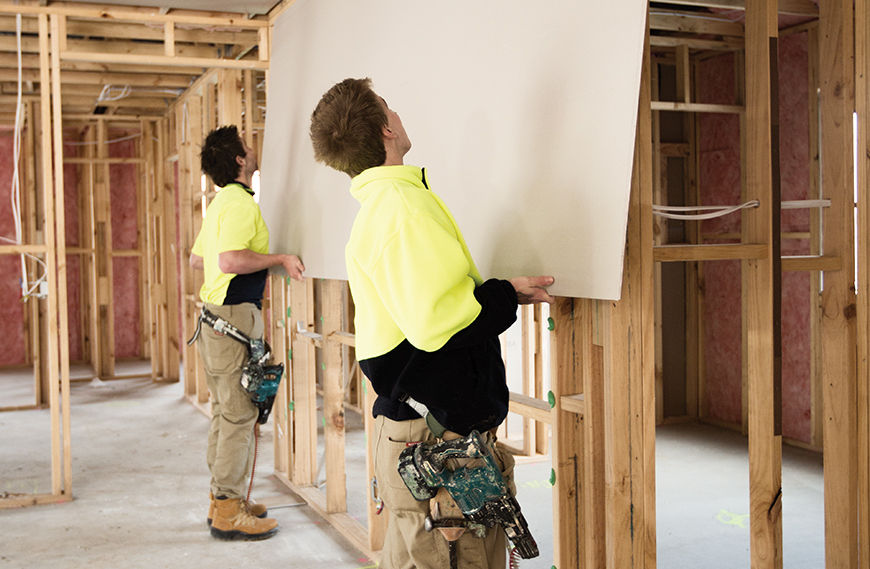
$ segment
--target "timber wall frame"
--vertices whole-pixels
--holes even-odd
[[[49,406],[51,426],[51,493],[39,494],[11,494],[0,498],[0,508],[71,500],[72,492],[69,395],[70,391],[67,297],[67,254],[82,257],[83,347],[99,378],[120,378],[114,372],[111,269],[113,255],[138,257],[142,349],[151,359],[153,380],[179,380],[179,309],[186,310],[176,290],[179,254],[176,241],[176,195],[175,165],[178,161],[174,115],[165,99],[176,96],[199,76],[218,76],[227,83],[223,91],[239,101],[243,85],[251,94],[268,65],[269,22],[264,18],[248,18],[244,15],[177,11],[170,15],[155,8],[129,8],[82,4],[4,3],[0,4],[0,29],[15,31],[16,15],[20,17],[23,91],[23,154],[21,162],[25,244],[0,246],[0,254],[30,253],[44,258],[48,294],[45,301],[31,301],[25,315],[28,360],[33,362],[36,401],[26,407]],[[109,164],[137,164],[138,250],[112,251],[108,189]],[[79,169],[80,211],[84,219],[80,247],[69,248],[65,241],[63,164],[76,164]],[[110,158],[105,144],[111,127],[138,132],[136,157]],[[6,35],[0,45],[0,83],[9,83],[17,74],[18,63],[4,52],[17,50]],[[78,128],[86,148],[82,156],[64,158],[64,130],[69,127]],[[105,101],[99,96],[102,88],[115,84],[133,86],[139,97]],[[257,135],[251,115],[232,114],[226,103],[219,118],[242,124],[250,144]],[[14,125],[15,96],[0,95],[0,122]],[[36,274],[35,261],[29,261],[29,272]]]
[[[683,58],[696,49],[746,50],[745,101],[737,108],[717,110],[741,114],[745,136],[745,193],[760,200],[763,206],[744,214],[742,242],[735,246],[655,246],[653,234],[654,112],[658,110],[711,111],[685,99],[674,102],[652,101],[650,53],[644,57],[621,301],[617,302],[559,298],[550,311],[551,401],[532,383],[540,383],[540,342],[542,323],[532,310],[524,310],[526,393],[512,395],[511,409],[541,428],[525,430],[524,453],[546,452],[546,429],[552,429],[555,564],[559,568],[655,568],[656,262],[733,258],[743,262],[748,434],[750,450],[751,550],[752,568],[782,568],[781,438],[776,419],[776,280],[780,265],[776,216],[776,96],[769,79],[776,64],[777,12],[814,14],[810,2],[761,0],[676,3],[746,9],[746,23],[741,32],[720,41],[652,35],[648,45],[676,47]],[[268,79],[269,20],[126,8],[0,3],[0,14],[24,13],[37,32],[39,94],[27,104],[32,121],[48,135],[33,141],[31,191],[43,197],[31,206],[44,214],[43,239],[19,247],[43,254],[49,269],[49,297],[44,308],[30,313],[43,330],[29,344],[43,344],[36,359],[43,368],[52,421],[52,494],[0,500],[0,507],[64,500],[72,498],[69,438],[69,353],[64,341],[67,326],[62,164],[62,128],[66,120],[86,121],[97,139],[116,118],[95,117],[81,108],[92,103],[93,88],[62,89],[68,80],[91,81],[90,65],[104,65],[121,74],[145,68],[199,77],[170,105],[145,100],[107,106],[112,113],[126,114],[143,136],[139,151],[145,220],[145,286],[148,291],[149,350],[157,378],[176,379],[180,356],[187,396],[206,413],[208,396],[195,353],[184,346],[196,314],[198,279],[186,262],[211,192],[203,185],[197,164],[198,147],[209,128],[228,123],[242,124],[249,144],[262,145],[262,86]],[[870,11],[865,0],[847,1],[821,1],[818,34],[823,193],[833,204],[824,214],[825,258],[803,262],[803,268],[825,272],[820,304],[821,331],[822,417],[818,428],[825,452],[826,567],[870,569],[870,480],[870,391],[867,347],[870,340],[867,191],[870,157],[870,90],[867,85]],[[372,503],[366,528],[346,514],[347,484],[368,483],[346,475],[344,464],[344,413],[351,408],[363,412],[369,430],[371,394],[353,361],[352,310],[344,283],[333,281],[290,282],[273,275],[265,307],[271,344],[289,368],[275,407],[275,474],[365,553],[376,559],[383,537],[383,516],[376,516]],[[123,47],[102,50],[77,35],[95,20],[126,25],[163,24],[148,52],[122,54]],[[238,29],[233,49],[200,49],[193,28],[224,24]],[[858,292],[852,288],[853,260],[851,179],[854,167],[858,169]],[[322,404],[327,484],[324,493],[316,487],[318,390]],[[650,18],[651,28],[684,32],[685,21],[656,15]],[[859,112],[860,161],[852,164],[852,110]],[[85,165],[97,171],[105,157],[95,156]],[[273,18],[292,1],[275,8]],[[120,36],[130,29],[111,27]]]
[[[643,69],[622,298],[617,302],[560,298],[551,309],[551,402],[512,393],[512,409],[552,426],[555,567],[653,568],[656,564],[655,504],[656,344],[655,263],[739,259],[743,261],[746,406],[745,426],[750,446],[750,522],[752,567],[782,568],[781,432],[776,407],[779,403],[778,276],[783,269],[824,272],[825,287],[820,293],[819,371],[824,390],[816,433],[825,449],[826,567],[868,567],[868,518],[870,483],[868,456],[867,302],[857,304],[852,284],[851,116],[854,105],[851,85],[857,76],[859,124],[870,109],[870,96],[863,80],[869,42],[863,33],[858,33],[858,73],[852,66],[852,3],[822,2],[821,12],[809,2],[742,1],[674,3],[746,9],[746,25],[725,25],[736,37],[719,41],[654,36],[649,44],[674,47],[687,58],[691,49],[746,51],[744,102],[738,106],[698,105],[687,98],[674,102],[652,101],[649,53]],[[383,537],[383,527],[370,511],[368,531],[348,519],[344,507],[343,437],[338,345],[352,345],[352,335],[339,325],[345,285],[332,282],[298,284],[272,279],[274,352],[285,354],[291,377],[276,408],[276,421],[284,426],[276,456],[278,475],[364,552],[374,557]],[[742,242],[736,245],[695,245],[653,246],[653,110],[739,113],[744,137],[744,195],[761,200],[761,207],[744,214]],[[823,194],[833,203],[824,213],[824,250],[808,258],[782,260],[779,253],[777,123],[777,94],[769,79],[776,68],[777,13],[818,15],[818,23],[807,27],[818,44],[820,97]],[[325,365],[323,401],[327,470],[325,495],[316,488],[316,364]],[[676,18],[650,18],[656,29],[706,32]],[[866,272],[866,217],[859,218],[859,265]],[[866,178],[870,163],[863,159],[859,212],[867,205]],[[866,4],[855,4],[859,22],[870,23]],[[321,314],[324,328],[316,333],[317,314]],[[870,150],[870,137],[863,133],[863,145]]]

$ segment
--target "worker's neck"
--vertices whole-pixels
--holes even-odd
[[[404,153],[398,151],[391,146],[386,146],[386,159],[382,165],[385,166],[403,165]]]
[[[246,187],[251,188],[252,180],[252,175],[241,175],[234,180],[234,181],[239,183],[245,186]]]

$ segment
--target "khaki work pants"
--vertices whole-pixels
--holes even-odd
[[[380,565],[380,569],[448,569],[450,565],[448,545],[446,540],[439,531],[425,532],[424,521],[430,510],[429,501],[417,501],[407,488],[397,470],[399,455],[409,443],[424,441],[435,442],[434,438],[423,419],[396,422],[379,415],[376,419],[375,475],[378,481],[378,490],[389,512],[388,525]],[[457,542],[459,569],[504,569],[506,562],[506,537],[502,527],[488,528],[486,538],[479,538],[466,531]],[[503,475],[509,487],[513,488],[514,458],[509,454],[494,448],[497,461],[501,463]]]
[[[210,326],[203,324],[197,343],[199,353],[204,365],[210,396],[212,414],[207,447],[207,462],[211,475],[211,490],[214,496],[225,496],[229,498],[245,498],[254,456],[254,428],[258,415],[258,410],[240,384],[241,368],[248,356],[247,346],[230,337],[216,333]],[[205,305],[208,310],[227,321],[249,337],[258,338],[263,336],[264,326],[261,312],[252,302],[236,305]]]

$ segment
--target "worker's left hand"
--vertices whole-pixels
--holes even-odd
[[[554,276],[525,276],[509,279],[509,282],[514,286],[519,304],[534,304],[543,302],[554,303],[554,298],[547,291],[547,287],[551,286],[554,282]]]

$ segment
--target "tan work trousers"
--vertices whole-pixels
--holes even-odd
[[[406,448],[408,443],[435,440],[423,419],[396,422],[379,415],[376,420],[375,474],[378,481],[378,490],[389,512],[388,526],[379,567],[383,569],[448,569],[450,565],[448,545],[446,540],[439,531],[425,532],[424,521],[430,510],[429,501],[417,501],[407,488],[397,470],[399,454]],[[506,537],[502,527],[488,528],[485,539],[476,537],[467,531],[457,542],[459,569],[504,569],[506,562]],[[513,488],[514,458],[509,454],[495,448],[496,460],[501,463],[503,475],[508,486]]]
[[[197,343],[200,356],[204,364],[210,396],[212,414],[207,447],[207,463],[211,473],[211,490],[214,496],[225,496],[229,498],[245,498],[254,456],[254,427],[258,414],[258,410],[240,384],[241,368],[248,356],[247,347],[231,337],[217,333],[209,326],[204,323]],[[264,326],[261,312],[252,302],[236,305],[205,305],[208,310],[224,319],[250,337],[259,338],[263,336]]]

